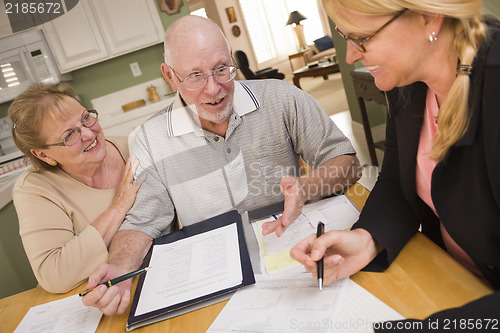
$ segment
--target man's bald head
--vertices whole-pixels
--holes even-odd
[[[172,66],[174,60],[174,53],[178,50],[182,50],[182,52],[189,52],[190,47],[198,45],[202,45],[209,40],[213,40],[215,42],[223,40],[223,41],[227,46],[229,54],[231,51],[228,41],[216,23],[209,19],[193,15],[187,15],[177,20],[167,28],[164,38],[164,53],[165,63]]]

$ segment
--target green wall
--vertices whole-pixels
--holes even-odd
[[[500,18],[500,1],[498,0],[483,0],[483,6],[486,12],[488,12],[494,14],[495,16]]]
[[[0,223],[2,230],[0,233],[0,264],[2,268],[0,271],[0,298],[2,298],[18,293],[37,286],[37,282],[32,272],[32,270],[24,251],[19,233],[18,221],[16,212],[13,203],[11,202],[0,210]]]
[[[335,23],[330,20],[330,25],[332,28],[332,34],[337,54],[339,65],[351,115],[353,121],[360,123],[362,123],[358,102],[355,96],[354,87],[349,73],[356,68],[363,67],[362,63],[358,63],[351,65],[346,63],[346,41],[334,30]],[[374,102],[365,102],[371,127],[373,127],[385,123],[386,115],[386,107],[379,105]],[[486,11],[500,17],[500,0],[483,0],[484,7]]]
[[[72,85],[79,96],[84,106],[91,107],[91,99],[105,95],[148,81],[161,77],[160,65],[163,61],[163,44],[158,44],[153,46],[84,68],[72,72],[73,78]],[[137,77],[133,77],[129,64],[137,61],[143,75]]]
[[[110,93],[161,77],[160,65],[163,61],[163,42],[159,44],[134,52],[74,71],[72,73],[73,79],[71,83],[85,106],[90,107],[90,100]],[[183,0],[183,4],[180,8],[180,12],[171,16],[160,10],[157,0],[155,3],[164,27],[165,28],[182,16],[189,15],[189,10],[186,0]],[[137,61],[143,74],[137,77],[133,77],[130,69],[129,64]],[[0,104],[0,117],[7,115],[7,112],[10,102]]]

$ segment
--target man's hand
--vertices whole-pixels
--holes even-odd
[[[293,176],[282,176],[280,184],[281,191],[285,197],[284,210],[282,215],[275,221],[263,223],[263,230],[262,232],[264,236],[276,231],[276,236],[279,238],[289,225],[299,217],[305,202],[305,196],[301,185],[300,178]]]
[[[320,166],[299,177],[292,176],[288,175],[281,178],[280,186],[281,190],[285,197],[285,205],[283,215],[275,221],[263,223],[263,232],[264,237],[274,231],[279,238],[287,227],[299,216],[306,201],[319,196],[327,196],[341,190],[346,186],[354,183],[360,176],[359,160],[353,155],[340,155],[329,160]]]
[[[93,271],[89,278],[89,282],[85,289],[95,288],[98,284],[120,276],[126,274],[139,268],[142,263],[145,256],[153,241],[152,237],[140,231],[124,230],[119,230],[114,237],[110,247],[110,264],[101,264]],[[121,314],[125,313],[129,305],[133,279],[129,279],[108,288],[105,285],[99,286],[82,298],[83,303],[87,306],[92,306],[98,308],[106,315]]]
[[[96,288],[82,298],[83,305],[96,307],[106,315],[123,314],[127,309],[130,303],[130,299],[133,279],[129,279],[121,282],[108,288],[104,285],[96,286],[101,283],[117,277],[127,273],[118,267],[107,264],[101,264],[93,271],[89,278],[89,281],[85,289],[89,289]]]

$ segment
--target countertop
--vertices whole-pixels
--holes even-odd
[[[25,167],[21,168],[0,176],[0,209],[6,206],[12,199],[12,190],[16,180],[19,175],[30,166]]]
[[[167,106],[175,100],[175,94],[172,94],[165,97],[161,100],[159,102],[148,104],[145,106],[125,112],[121,110],[117,110],[101,114],[99,114],[99,122],[102,128],[105,129],[109,127],[130,121],[143,115],[148,115],[152,114],[161,110]]]

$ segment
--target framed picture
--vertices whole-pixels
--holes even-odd
[[[225,9],[228,17],[229,23],[233,23],[237,21],[235,12],[234,7],[229,7]]]
[[[180,9],[180,8],[183,4],[183,0],[158,0],[159,5],[160,9],[170,15],[174,14],[179,13]]]
[[[239,37],[241,33],[241,31],[238,25],[234,25],[232,28],[232,32],[235,37]]]

